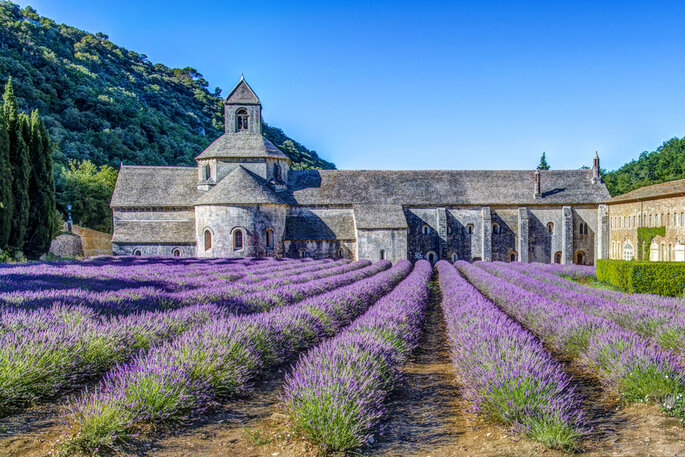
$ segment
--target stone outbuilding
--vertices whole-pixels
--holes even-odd
[[[114,254],[220,257],[258,256],[402,260],[489,260],[594,264],[594,259],[608,257],[608,216],[605,202],[610,196],[599,174],[599,159],[596,155],[592,168],[575,170],[431,170],[409,171],[365,170],[290,170],[290,159],[261,135],[261,101],[243,78],[225,99],[226,132],[196,158],[197,167],[156,167],[122,166],[111,203],[114,214]]]

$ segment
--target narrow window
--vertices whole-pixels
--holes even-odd
[[[249,117],[246,109],[242,108],[236,111],[236,132],[244,131],[248,131],[248,119]]]
[[[236,229],[233,235],[234,243],[234,250],[238,250],[243,249],[243,234],[242,230],[238,229],[237,231]]]
[[[547,233],[549,234],[553,234],[554,230],[554,224],[551,222],[550,221],[547,225]]]
[[[306,258],[307,256],[307,252],[305,248],[299,250],[300,258]]]
[[[211,177],[211,169],[210,165],[205,165],[203,168],[203,179],[206,180],[210,179]]]
[[[342,259],[344,256],[344,252],[342,248],[338,248],[337,253],[337,258]]]
[[[496,223],[492,223],[492,230],[493,234],[499,234],[501,233],[501,229],[499,224],[495,222]]]
[[[172,255],[175,257],[180,257],[181,255],[181,253],[180,249],[176,248],[172,251]]]
[[[142,254],[141,250],[137,249],[135,251],[134,249],[133,255],[136,256],[141,256]]]
[[[204,233],[204,243],[205,251],[207,251],[211,249],[212,245],[212,236],[210,230],[206,229]]]
[[[274,247],[274,239],[273,230],[271,229],[267,229],[266,232],[266,245],[267,249],[273,249]]]
[[[280,182],[282,181],[281,174],[281,168],[279,164],[275,163],[273,169],[274,179],[276,182]]]
[[[422,227],[422,234],[425,235],[429,235],[430,233],[430,227],[426,224],[425,223]]]
[[[451,255],[451,259],[452,263],[453,263],[457,262],[458,258],[456,251],[455,253],[454,251]]]
[[[467,226],[467,232],[469,235],[473,234],[473,226],[474,225],[470,224],[468,225]]]
[[[513,250],[510,254],[510,262],[516,262],[517,258],[517,253],[514,251]]]
[[[452,227],[448,225],[447,229],[447,233],[448,235],[452,234]]]
[[[379,259],[381,260],[385,260],[385,252],[384,250],[380,250],[379,255]]]

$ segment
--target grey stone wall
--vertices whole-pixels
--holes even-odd
[[[236,133],[236,113],[239,109],[243,108],[247,110],[249,118],[248,119],[248,129],[245,133],[261,134],[261,105],[248,105],[226,104],[225,107],[225,133]]]
[[[384,258],[394,263],[407,258],[407,229],[376,229],[374,230],[360,229],[357,232],[357,259],[367,259],[373,261],[380,260],[382,250],[384,253]]]
[[[551,263],[554,262],[555,255],[562,252],[563,228],[563,210],[559,207],[536,207],[532,208],[528,208],[529,218],[529,242],[528,246],[529,258],[529,262]],[[553,224],[551,234],[546,230],[549,223]]]
[[[241,166],[266,180],[268,177],[268,169],[266,159],[253,159],[253,161],[249,161],[244,159],[239,162],[234,162],[223,160],[218,160],[216,166],[216,175],[217,183],[232,171],[239,166]]]
[[[331,258],[335,259],[342,258],[353,260],[359,259],[356,254],[357,250],[355,240],[299,240],[295,241],[287,240],[284,243],[284,253],[285,257],[294,258],[299,258],[303,255],[308,258],[319,259]]]
[[[195,245],[159,244],[140,244],[118,243],[113,243],[113,255],[130,255],[153,256],[158,256],[171,257],[176,256],[176,252],[179,253],[178,257],[191,257],[195,256]]]
[[[141,211],[143,210],[137,210],[133,211],[129,210],[124,211],[120,210],[113,211],[113,216],[114,224],[119,221],[191,221],[195,219],[194,208],[186,208],[184,209],[160,209]]]
[[[284,247],[283,242],[287,207],[283,205],[246,205],[242,206],[198,206],[195,211],[196,219],[196,229],[197,257],[256,257],[271,256],[281,258],[284,254]],[[243,230],[243,249],[234,248],[234,234],[236,230]],[[274,250],[267,249],[266,232],[268,228],[274,231]],[[207,229],[211,233],[212,242],[210,250],[205,250],[204,234]]]
[[[491,227],[498,223],[500,234],[492,232],[491,237],[491,261],[498,261],[509,262],[511,253],[515,253],[517,261],[519,256],[517,242],[519,230],[518,209],[491,209]]]
[[[595,250],[597,241],[598,225],[598,212],[597,207],[573,207],[573,214],[574,229],[573,234],[573,263],[576,263],[577,253],[581,250],[585,255],[585,265],[594,265],[595,261]],[[588,227],[588,234],[580,234],[579,227],[580,223],[586,223]]]

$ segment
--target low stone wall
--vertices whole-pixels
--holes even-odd
[[[112,255],[112,242],[111,235],[109,234],[74,225],[69,233],[66,224],[63,228],[63,232],[56,237],[51,243],[49,252],[54,255],[60,257],[89,257],[99,255]]]

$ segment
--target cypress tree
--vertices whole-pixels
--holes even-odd
[[[28,222],[29,206],[28,188],[29,180],[29,173],[28,148],[24,138],[30,131],[27,116],[19,112],[10,77],[5,88],[3,112],[9,138],[9,153],[12,176],[12,190],[14,203],[10,235],[8,245],[11,249],[18,251],[23,250],[26,230]]]
[[[9,153],[9,139],[3,115],[0,112],[0,250],[6,249],[10,235],[13,209],[12,184],[12,177]]]
[[[52,171],[53,167],[49,137],[43,122],[39,115],[38,110],[31,112],[30,123],[29,157],[31,165],[31,171],[29,179],[29,215],[24,252],[29,259],[37,259],[49,250],[50,245],[55,228],[54,223],[54,215],[56,208],[55,185]]]

